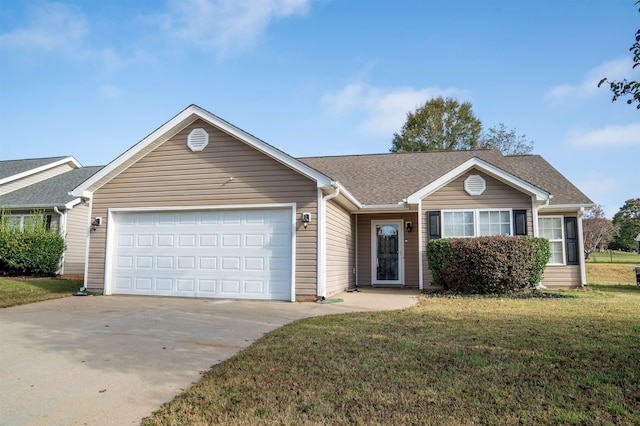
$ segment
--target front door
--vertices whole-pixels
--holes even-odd
[[[374,221],[372,224],[372,283],[382,285],[399,285],[403,283],[403,226],[402,221]]]

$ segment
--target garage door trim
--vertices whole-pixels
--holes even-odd
[[[295,301],[295,264],[296,254],[295,250],[296,226],[296,203],[275,203],[271,204],[222,205],[186,206],[137,207],[127,208],[109,208],[107,212],[108,218],[106,236],[104,280],[104,295],[112,295],[112,274],[114,262],[113,258],[116,248],[114,243],[115,239],[116,226],[115,215],[123,213],[183,212],[192,211],[210,211],[215,210],[219,211],[242,210],[260,210],[289,209],[291,214],[291,273],[290,280],[291,284],[290,293],[290,301]]]

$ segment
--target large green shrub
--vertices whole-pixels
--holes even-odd
[[[537,286],[542,280],[545,268],[551,257],[551,250],[549,240],[544,238],[527,236],[520,237],[523,238],[534,244],[536,248],[535,262],[530,279],[530,286],[533,288]]]
[[[499,236],[486,237],[431,240],[427,248],[427,254],[433,277],[433,284],[443,286],[446,290],[464,293],[501,293],[534,288],[540,280],[547,261],[544,242],[539,239]],[[548,242],[545,243],[548,251]]]
[[[65,246],[64,239],[56,230],[46,230],[46,216],[40,212],[36,212],[25,220],[22,229],[10,223],[8,211],[3,210],[0,219],[0,272],[4,275],[20,275],[51,276],[56,274]]]

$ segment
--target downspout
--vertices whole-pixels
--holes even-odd
[[[417,223],[418,241],[419,248],[418,252],[419,260],[418,258],[419,274],[419,289],[422,290],[424,289],[424,259],[425,255],[423,243],[423,224],[422,217],[423,219],[422,202],[421,198],[418,203],[418,219]]]
[[[578,219],[577,217],[579,248],[580,262],[581,284],[583,286],[587,285],[586,274],[586,269],[584,255],[584,244],[583,229],[582,220],[585,210],[582,206],[578,212]]]
[[[65,236],[66,234],[66,213],[60,212],[57,206],[53,206],[53,211],[60,216],[58,228],[59,234],[62,236],[63,240],[66,240]],[[64,275],[64,265],[65,251],[64,249],[59,263],[59,267],[56,273],[58,275]]]
[[[326,299],[326,293],[327,289],[326,282],[326,270],[327,264],[326,257],[326,222],[327,210],[326,205],[327,201],[337,197],[340,193],[340,188],[332,182],[332,187],[334,188],[334,192],[323,197],[321,203],[319,210],[322,212],[320,219],[319,230],[320,254],[319,277],[319,283],[318,294],[322,299]]]

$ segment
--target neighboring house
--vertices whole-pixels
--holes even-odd
[[[67,276],[84,274],[84,262],[86,255],[86,247],[89,213],[88,203],[82,203],[81,198],[70,195],[71,190],[98,171],[102,167],[83,167],[72,157],[46,158],[0,161],[0,208],[9,211],[11,224],[21,227],[27,217],[36,212],[42,212],[46,217],[48,228],[58,230],[65,239],[65,250],[58,274]]]
[[[89,289],[111,294],[299,300],[328,296],[355,286],[401,286],[429,289],[430,273],[424,250],[431,238],[495,234],[544,236],[551,240],[552,258],[542,283],[550,287],[578,287],[585,283],[582,243],[581,215],[594,203],[538,155],[503,157],[497,150],[340,156],[296,159],[199,107],[192,104],[72,191],[74,196],[91,199],[92,217],[101,221],[90,236],[85,284]]]

